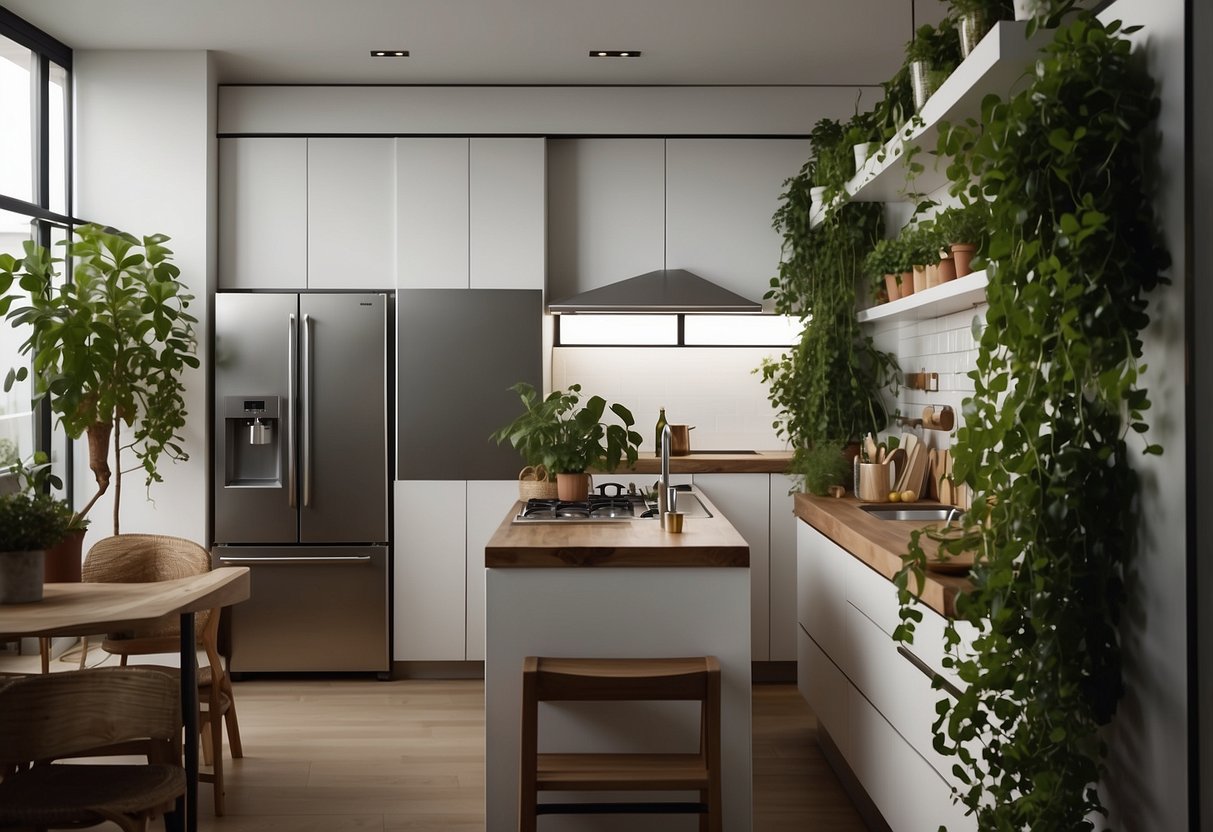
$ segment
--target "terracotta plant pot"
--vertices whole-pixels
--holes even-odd
[[[901,274],[900,289],[900,297],[904,298],[914,294],[915,288],[912,271],[906,271]]]
[[[560,501],[579,502],[585,501],[588,497],[590,482],[590,475],[585,473],[557,473],[557,494]]]
[[[927,288],[927,277],[926,273],[927,267],[924,265],[915,265],[913,268],[913,284],[914,292],[921,292]]]
[[[900,275],[888,274],[884,274],[884,281],[889,301],[899,300],[902,296],[902,287]]]
[[[938,285],[940,281],[938,264],[930,264],[925,267],[925,282],[927,288],[932,288]]]
[[[955,274],[958,279],[968,275],[972,272],[971,265],[971,261],[976,250],[976,245],[965,243],[952,243],[951,250],[955,264]]]
[[[940,284],[952,281],[956,278],[956,267],[955,260],[951,257],[946,257],[941,259],[938,265],[938,275]]]
[[[45,550],[44,567],[44,581],[48,583],[77,583],[81,581],[82,545],[86,529],[68,531],[67,536],[57,544]]]

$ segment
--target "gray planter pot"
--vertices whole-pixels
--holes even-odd
[[[44,553],[41,549],[36,551],[0,552],[0,604],[15,604],[41,601],[43,597],[44,563]]]

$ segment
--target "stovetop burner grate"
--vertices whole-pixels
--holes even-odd
[[[585,501],[572,502],[548,499],[529,499],[514,522],[574,522],[613,521],[655,516],[655,511],[650,510],[643,498],[636,495],[624,495],[612,496],[592,495]]]

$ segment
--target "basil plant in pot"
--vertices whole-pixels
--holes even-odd
[[[4,390],[32,375],[35,399],[46,397],[61,426],[72,440],[87,435],[89,465],[97,484],[97,492],[77,514],[82,518],[112,483],[114,487],[113,518],[114,534],[120,533],[121,474],[143,469],[147,486],[162,480],[157,467],[164,456],[176,461],[189,459],[181,444],[186,417],[182,376],[186,368],[199,368],[193,316],[186,311],[193,298],[181,282],[164,234],[140,238],[90,225],[78,227],[68,248],[75,265],[70,283],[57,280],[56,263],[47,250],[27,240],[22,260],[0,253],[0,313],[27,334],[19,352],[31,356],[31,365],[8,371]],[[134,464],[123,470],[124,451],[134,456]]]
[[[591,396],[580,409],[581,385],[573,384],[566,390],[555,390],[544,399],[530,384],[523,382],[511,387],[520,397],[524,410],[516,419],[490,436],[499,444],[508,440],[530,465],[542,465],[557,474],[558,499],[569,501],[586,500],[589,485],[588,468],[612,470],[626,457],[629,467],[635,463],[642,436],[631,428],[636,423],[629,409],[618,403],[609,405],[601,396]],[[622,424],[606,424],[602,418],[609,409]]]

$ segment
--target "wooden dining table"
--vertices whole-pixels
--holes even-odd
[[[241,602],[250,596],[250,577],[248,567],[223,567],[204,574],[165,581],[142,583],[53,583],[44,585],[44,596],[41,602],[0,606],[0,640],[30,637],[65,636],[84,636],[141,627],[171,615],[180,616],[181,695],[184,730],[184,760],[187,785],[185,799],[178,804],[184,811],[186,832],[197,832],[198,739],[197,660],[194,618],[196,612]]]

